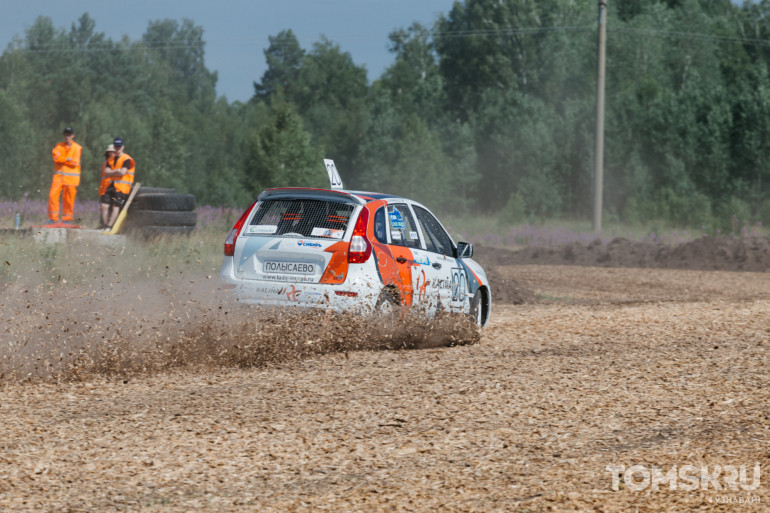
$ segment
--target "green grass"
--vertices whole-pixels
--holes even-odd
[[[164,237],[147,240],[135,238],[126,238],[111,246],[96,244],[49,244],[36,242],[32,237],[20,237],[10,234],[0,236],[0,283],[11,283],[24,279],[26,286],[54,286],[67,283],[76,284],[92,284],[95,278],[110,282],[162,279],[172,276],[196,276],[217,275],[221,265],[224,236],[220,231],[202,229],[186,237]]]
[[[610,217],[604,220],[600,235],[595,233],[590,219],[555,218],[537,221],[520,223],[513,225],[500,222],[499,216],[490,215],[461,216],[448,214],[441,216],[441,220],[454,239],[494,246],[519,247],[529,244],[544,244],[540,241],[548,241],[548,245],[566,244],[576,241],[585,243],[599,237],[605,242],[617,237],[638,241],[652,241],[676,244],[707,236],[731,235],[729,231],[724,233],[701,227],[684,228],[663,220],[634,223],[624,223]],[[739,226],[732,234],[740,236],[752,235],[759,236],[768,236],[769,232],[761,224]]]
[[[94,278],[115,281],[161,279],[173,276],[214,276],[218,274],[222,260],[224,240],[232,223],[230,219],[220,219],[223,214],[209,218],[189,237],[166,237],[149,240],[127,238],[125,243],[112,246],[76,244],[44,244],[35,242],[31,237],[21,237],[13,233],[0,233],[0,284],[18,282],[23,277],[26,284],[53,286],[64,283],[92,283]],[[537,224],[504,225],[499,222],[497,216],[487,215],[462,216],[445,215],[440,218],[455,239],[486,245],[517,247],[528,244],[543,245],[556,245],[577,242],[585,243],[596,238],[589,220],[565,219],[550,219]],[[700,229],[685,230],[664,222],[629,224],[610,219],[605,224],[601,236],[605,242],[615,237],[622,237],[632,240],[651,240],[675,244],[695,239],[706,234]],[[742,234],[767,236],[767,229],[754,225],[749,231],[742,230]]]

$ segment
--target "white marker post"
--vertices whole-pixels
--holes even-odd
[[[324,159],[324,163],[329,177],[331,189],[338,190],[343,190],[343,184],[339,174],[337,170],[333,160],[329,159]]]

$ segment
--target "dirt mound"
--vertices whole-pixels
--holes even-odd
[[[517,265],[574,265],[598,267],[658,268],[679,269],[766,272],[770,269],[770,237],[711,237],[705,236],[695,240],[673,246],[661,243],[632,241],[624,238],[615,238],[605,245],[598,239],[588,244],[573,243],[554,247],[531,246],[518,250],[488,247],[478,247],[474,252],[474,258],[484,266]]]
[[[492,298],[493,304],[501,303],[512,304],[519,304],[532,303],[536,301],[536,296],[534,292],[523,285],[513,278],[504,276],[492,266],[487,266],[485,269],[492,291]]]
[[[509,262],[511,251],[503,249],[490,247],[483,247],[479,245],[474,245],[474,254],[473,259],[482,265],[486,273],[492,292],[492,300],[493,304],[503,303],[504,304],[519,304],[532,303],[536,301],[536,296],[534,292],[510,276],[505,276],[498,271],[495,267],[503,265],[511,265]]]

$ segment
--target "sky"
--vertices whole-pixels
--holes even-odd
[[[303,49],[308,50],[325,36],[351,55],[354,62],[365,67],[370,81],[378,78],[395,58],[388,50],[388,34],[399,28],[406,28],[416,21],[430,27],[440,14],[447,14],[455,0],[222,0],[214,1],[192,0],[132,0],[128,2],[106,2],[102,0],[13,0],[4,5],[0,22],[0,50],[4,50],[15,36],[24,37],[26,31],[40,15],[50,17],[55,27],[68,31],[83,13],[87,13],[96,23],[95,29],[116,42],[126,35],[132,40],[139,40],[151,21],[170,18],[180,21],[185,17],[204,29],[205,63],[209,70],[218,72],[217,93],[231,101],[246,101],[253,95],[253,82],[259,82],[266,68],[264,50],[269,46],[268,37],[287,29],[293,31]]]

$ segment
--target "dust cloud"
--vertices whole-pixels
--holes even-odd
[[[431,320],[403,311],[387,318],[289,308],[265,308],[239,303],[214,279],[171,279],[156,282],[110,283],[99,285],[25,286],[22,282],[6,285],[0,300],[0,382],[73,381],[99,375],[120,378],[157,373],[176,368],[235,367],[277,365],[326,353],[365,350],[409,349],[476,343],[480,334],[467,317],[450,315]]]

